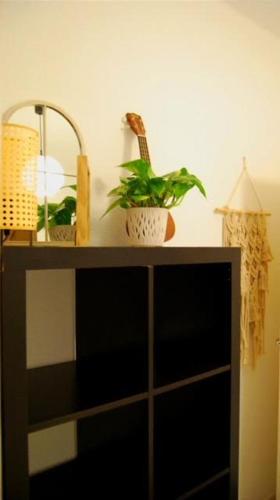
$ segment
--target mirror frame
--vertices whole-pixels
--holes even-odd
[[[65,110],[58,106],[50,102],[42,100],[28,100],[16,104],[7,109],[2,116],[2,124],[9,122],[15,112],[25,107],[38,106],[43,107],[43,119],[44,119],[46,109],[50,109],[56,112],[64,118],[69,123],[73,130],[78,141],[80,153],[77,159],[77,200],[76,219],[75,246],[81,246],[88,245],[89,241],[90,223],[90,209],[89,205],[90,181],[90,176],[87,156],[85,153],[85,147],[83,138],[79,128],[75,122]],[[37,232],[19,230],[21,231],[12,231],[7,240],[11,243],[13,240],[15,245],[19,241],[33,244],[36,240]],[[44,133],[46,133],[46,127],[44,127]],[[46,242],[41,243],[46,245]],[[50,244],[54,242],[47,242]]]

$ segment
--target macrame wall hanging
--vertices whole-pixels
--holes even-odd
[[[250,364],[254,366],[259,355],[264,354],[264,335],[265,305],[266,294],[268,290],[268,263],[273,259],[267,237],[266,222],[266,217],[272,214],[263,211],[262,205],[252,180],[248,172],[245,158],[243,158],[243,169],[232,192],[226,205],[222,208],[217,208],[215,212],[223,214],[223,245],[229,247],[241,247],[241,357],[243,364]],[[249,210],[239,210],[230,208],[231,202],[239,187],[245,175],[246,176],[258,204],[259,209],[255,211]]]

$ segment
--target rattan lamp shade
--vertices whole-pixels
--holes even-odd
[[[37,164],[40,146],[39,143],[39,135],[37,131],[31,128],[25,126],[8,123],[2,124],[2,162],[0,176],[0,229],[25,230],[36,230],[37,222],[37,199],[36,192]]]

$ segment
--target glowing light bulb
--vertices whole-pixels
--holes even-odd
[[[56,194],[65,184],[64,172],[63,168],[59,162],[54,158],[50,156],[44,156],[40,155],[38,158],[38,166],[37,189],[37,194],[39,197],[52,196]]]

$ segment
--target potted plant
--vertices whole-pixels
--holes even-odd
[[[119,166],[131,172],[127,177],[120,176],[120,185],[109,192],[108,196],[117,198],[109,207],[104,215],[113,209],[119,207],[127,209],[127,215],[126,228],[128,236],[132,244],[137,246],[158,245],[162,245],[164,241],[167,222],[168,210],[181,204],[188,191],[195,187],[197,187],[203,196],[206,196],[205,190],[201,181],[184,167],[176,171],[171,172],[162,176],[157,176],[148,162],[142,159],[138,159]]]
[[[73,196],[65,196],[61,202],[57,203],[47,203],[48,217],[47,216],[48,225],[48,229],[51,240],[70,241],[75,241],[76,203],[76,198]],[[46,206],[44,204],[38,206],[38,216],[37,231],[40,231],[45,225],[45,214]],[[76,185],[64,186],[76,190]]]

